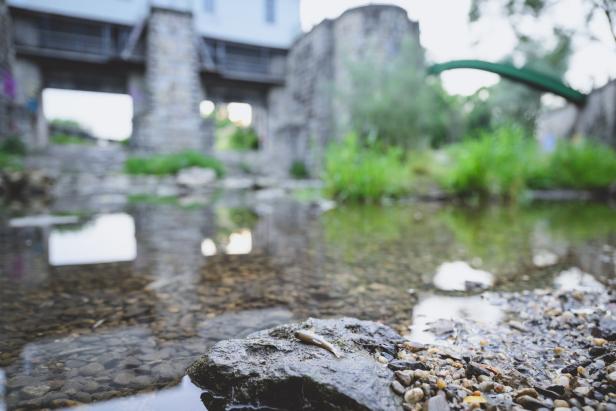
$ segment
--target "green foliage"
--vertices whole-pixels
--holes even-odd
[[[229,148],[233,150],[242,151],[258,150],[259,146],[259,140],[257,135],[255,131],[251,128],[242,127],[236,126],[229,138]]]
[[[408,193],[410,184],[410,171],[408,166],[404,161],[402,149],[391,147],[377,147],[373,145],[367,146],[362,144],[356,135],[351,134],[341,142],[332,144],[328,149],[326,153],[324,178],[325,186],[325,193],[329,196],[342,200],[371,202],[387,197],[399,197]]]
[[[548,158],[544,169],[537,172],[531,179],[529,185],[534,188],[548,188],[552,187],[578,189],[603,190],[616,183],[616,151],[595,141],[582,140],[573,142],[566,140],[562,140]]]
[[[300,160],[296,160],[291,164],[289,172],[292,177],[296,179],[306,179],[310,177],[309,172],[304,162]]]
[[[0,151],[0,170],[5,171],[19,171],[23,169],[23,164],[20,156],[5,153]]]
[[[527,136],[520,127],[506,126],[492,132],[484,132],[478,138],[466,140],[449,148],[448,152],[452,164],[443,173],[441,181],[444,187],[457,194],[464,195],[492,196],[512,199],[520,196],[527,188],[540,189],[576,189],[605,190],[616,183],[616,150],[585,140],[575,141],[561,140],[552,153],[541,152],[535,140]]]
[[[421,50],[415,42],[404,46],[398,56],[384,63],[379,57],[369,53],[365,59],[350,66],[350,81],[348,89],[339,90],[341,100],[349,109],[349,117],[347,127],[357,133],[364,141],[373,142],[377,140],[384,144],[406,148],[413,148],[429,146],[436,146],[455,139],[454,127],[458,122],[455,117],[458,112],[455,98],[447,95],[442,88],[438,78],[427,78]]]
[[[527,136],[522,129],[518,127],[509,126],[500,128],[493,133],[484,132],[478,138],[468,139],[450,147],[448,151],[452,161],[451,165],[444,173],[442,182],[446,188],[457,194],[464,195],[474,194],[482,197],[493,196],[509,198],[515,198],[525,189],[528,176],[532,173],[540,160],[536,142]]]
[[[78,130],[84,130],[84,127],[78,122],[74,120],[66,119],[53,119],[48,123],[52,126],[67,128]]]
[[[4,154],[12,155],[21,156],[25,155],[27,151],[26,145],[20,137],[16,136],[8,136],[0,141],[0,152]]]
[[[94,141],[73,135],[58,133],[51,136],[50,139],[53,144],[62,145],[93,145]]]
[[[167,154],[153,155],[145,157],[133,157],[126,160],[124,167],[127,173],[137,175],[143,174],[148,175],[170,175],[175,174],[184,168],[195,167],[208,168],[214,170],[219,178],[224,175],[224,166],[220,161],[212,157],[206,156],[198,152],[190,150],[186,150],[175,154]]]

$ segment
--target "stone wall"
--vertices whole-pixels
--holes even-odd
[[[197,39],[192,19],[192,14],[159,8],[152,8],[148,24],[144,99],[147,109],[140,108],[140,112],[135,121],[135,144],[139,150],[157,152],[170,152],[186,149],[202,150],[206,148],[202,118],[199,113],[199,104],[203,96],[199,70]]]
[[[11,31],[10,18],[5,0],[0,0],[0,137],[9,134],[10,130],[10,121],[9,112],[14,92],[13,88],[14,80],[12,74],[12,63],[14,55]]]
[[[612,80],[605,85],[591,92],[584,107],[579,108],[571,103],[562,108],[545,113],[537,120],[537,134],[540,140],[559,138],[565,138],[575,135],[588,136],[616,148],[616,80]]]
[[[417,23],[409,20],[405,10],[397,6],[371,5],[348,10],[336,20],[325,20],[295,42],[289,51],[285,86],[272,90],[269,96],[269,132],[265,147],[265,172],[286,175],[292,162],[296,160],[304,162],[314,174],[319,170],[325,147],[331,140],[340,136],[343,132],[348,115],[344,106],[336,98],[337,92],[349,84],[349,66],[367,56],[385,62],[399,52],[405,39],[419,40],[419,28]]]

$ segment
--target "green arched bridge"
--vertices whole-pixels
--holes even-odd
[[[474,69],[491,72],[513,81],[519,82],[527,85],[540,91],[549,92],[560,96],[577,105],[583,105],[586,100],[586,95],[566,85],[559,79],[550,75],[526,68],[518,68],[512,65],[504,63],[494,63],[478,60],[456,60],[452,61],[433,65],[428,68],[429,74],[439,74],[444,71],[455,69]]]

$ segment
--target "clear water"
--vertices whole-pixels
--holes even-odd
[[[423,326],[436,318],[472,317],[484,322],[499,322],[503,313],[480,298],[482,289],[521,290],[539,287],[602,288],[601,282],[615,275],[616,245],[616,209],[603,204],[537,204],[517,208],[493,207],[476,209],[432,204],[339,207],[322,214],[313,206],[283,197],[264,202],[249,193],[218,198],[199,205],[166,199],[133,203],[93,205],[69,198],[49,209],[4,211],[0,238],[0,410],[59,408],[85,403],[93,410],[168,409],[170,404],[182,410],[203,409],[199,390],[183,377],[185,368],[219,339],[238,337],[281,323],[313,317],[350,316],[381,321],[416,339],[427,339]]]

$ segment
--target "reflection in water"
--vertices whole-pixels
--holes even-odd
[[[79,226],[76,230],[59,226],[52,229],[49,238],[49,263],[55,266],[131,261],[135,259],[137,252],[135,233],[135,225],[132,216],[124,213],[99,215],[83,227]]]
[[[441,264],[438,268],[433,280],[434,286],[441,290],[450,291],[468,291],[475,290],[479,288],[487,288],[493,286],[493,275],[488,272],[472,268],[468,263],[461,261],[455,262],[448,262]]]
[[[247,229],[242,229],[236,232],[232,232],[224,242],[218,246],[216,244],[211,238],[204,239],[201,244],[201,253],[205,256],[213,256],[217,254],[219,248],[224,251],[225,254],[230,255],[237,255],[250,254],[252,251],[253,244],[251,231]]]
[[[564,291],[573,291],[577,290],[586,291],[602,291],[606,288],[590,274],[584,272],[577,267],[573,267],[560,273],[555,279],[554,282],[555,287]]]
[[[183,410],[198,404],[198,396],[184,386],[176,389],[187,366],[219,339],[240,337],[258,329],[308,317],[350,316],[382,321],[404,332],[413,323],[413,338],[427,338],[426,325],[437,318],[467,318],[490,322],[501,320],[503,314],[478,296],[440,296],[440,290],[463,290],[474,283],[500,290],[522,289],[555,285],[576,288],[592,286],[589,275],[562,270],[574,266],[601,279],[613,278],[616,241],[616,210],[591,204],[579,205],[536,206],[518,209],[493,208],[473,210],[429,204],[384,207],[372,206],[339,207],[317,217],[309,207],[288,199],[277,199],[275,204],[258,202],[248,196],[226,197],[216,204],[182,208],[169,204],[134,203],[105,215],[94,209],[90,221],[80,225],[19,224],[0,228],[0,371],[6,373],[6,383],[0,382],[8,409],[62,407],[75,401],[96,404],[105,410],[130,409],[156,409],[168,397]],[[534,264],[544,249],[558,255],[555,264]],[[406,292],[410,287],[430,295],[418,301]],[[465,261],[481,261],[481,270],[472,269]],[[135,394],[159,389],[159,394]],[[122,401],[113,398],[136,395]],[[571,286],[570,278],[582,279]]]
[[[433,333],[428,330],[430,325],[438,320],[461,320],[468,319],[480,323],[495,324],[502,320],[504,315],[501,309],[485,300],[479,296],[467,297],[435,296],[430,296],[416,303],[414,308],[413,317],[413,324],[410,338],[414,341],[429,343],[435,343],[435,337]]]
[[[200,394],[203,391],[191,383],[188,377],[184,377],[179,385],[175,387],[161,390],[157,392],[136,395],[131,397],[114,399],[82,407],[70,408],[74,410],[93,411],[132,410],[165,411],[171,410],[192,411],[205,411],[204,406],[200,399]]]

